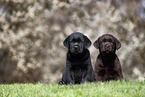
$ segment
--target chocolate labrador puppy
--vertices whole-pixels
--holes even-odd
[[[116,50],[118,50],[121,46],[121,44],[113,35],[109,34],[105,34],[103,35],[97,39],[94,43],[94,48],[95,46],[98,50],[99,49],[100,54],[98,56],[96,60],[95,69],[95,75],[96,81],[104,81],[115,80],[119,80],[123,79],[123,77],[120,63],[118,58],[116,54],[115,55]]]
[[[88,49],[91,45],[91,41],[87,38],[88,37],[79,32],[75,32],[73,33],[66,38],[63,43],[65,47],[69,48],[68,49],[66,61],[66,67],[62,77],[62,80],[58,83],[61,84],[78,84],[86,82],[84,81],[88,81],[90,82],[95,80],[95,74],[93,70],[91,62],[90,53]]]

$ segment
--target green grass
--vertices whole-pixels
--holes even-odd
[[[0,97],[61,97],[59,96],[64,97],[145,97],[145,82],[143,81],[120,81],[114,81],[110,82],[106,82],[92,83],[87,83],[79,85],[67,85],[49,84],[44,84],[40,83],[34,84],[4,84],[6,85],[1,84],[0,87]]]

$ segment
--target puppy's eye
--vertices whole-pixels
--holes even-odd
[[[71,40],[70,43],[73,43],[74,41],[75,40]]]
[[[70,41],[72,43],[76,41],[77,40],[73,39]]]
[[[115,42],[111,39],[109,39],[110,44],[111,43],[113,43]]]
[[[75,39],[74,42],[78,42],[78,43],[83,41],[79,38],[77,39]]]
[[[113,42],[112,39],[109,39],[109,42]]]
[[[82,40],[80,39],[78,39],[78,42],[82,42]]]
[[[107,42],[107,40],[105,39],[103,39],[103,42]]]
[[[80,42],[80,39],[77,39],[77,42]]]

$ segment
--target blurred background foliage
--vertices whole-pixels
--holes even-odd
[[[83,33],[89,37],[92,43],[101,35],[105,33],[110,33],[117,37],[122,43],[122,48],[117,51],[118,56],[121,62],[123,71],[124,78],[128,80],[144,80],[145,76],[145,12],[145,0],[0,0],[0,83],[27,82],[35,82],[54,83],[59,81],[61,77],[65,67],[65,61],[67,50],[63,45],[63,40],[71,33],[75,31],[79,31]],[[90,49],[92,59],[92,63],[94,67],[94,64],[99,51],[92,46],[88,49]]]

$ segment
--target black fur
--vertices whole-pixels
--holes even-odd
[[[73,33],[66,38],[63,43],[65,47],[69,48],[68,49],[66,61],[66,67],[62,77],[62,80],[58,83],[61,84],[78,84],[86,82],[84,81],[88,81],[90,82],[95,80],[95,74],[93,70],[91,62],[90,53],[88,49],[91,45],[91,41],[87,38],[88,37],[79,32],[75,32]]]

